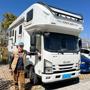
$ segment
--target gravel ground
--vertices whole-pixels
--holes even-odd
[[[26,79],[26,90],[90,90],[90,74],[83,74],[81,75],[80,76],[80,82],[78,82],[78,79],[74,79],[58,82],[57,82],[49,84],[44,84],[33,86],[30,84],[28,79]],[[8,65],[0,65],[0,90],[14,90],[13,81],[13,80],[8,68]]]

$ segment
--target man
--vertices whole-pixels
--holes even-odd
[[[24,67],[26,59],[26,53],[24,49],[23,51],[24,43],[22,42],[20,42],[17,47],[17,48],[13,53],[13,60],[11,66],[13,72],[13,76],[15,85],[15,89],[18,87],[19,90],[25,90],[25,77],[24,72],[25,74],[24,70]]]

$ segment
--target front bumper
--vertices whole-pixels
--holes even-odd
[[[42,82],[45,83],[49,83],[59,81],[68,79],[78,77],[80,73],[80,71],[75,71],[71,72],[63,73],[51,74],[42,74]],[[63,74],[64,76],[66,74],[68,74],[72,75],[68,78],[63,78]]]

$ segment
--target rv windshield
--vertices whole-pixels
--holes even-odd
[[[78,41],[78,37],[70,35],[55,33],[50,33],[46,35],[44,35],[44,44],[45,50],[52,52],[77,52],[79,50]]]

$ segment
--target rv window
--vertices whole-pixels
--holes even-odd
[[[27,13],[27,22],[31,21],[33,18],[33,9],[31,10]]]
[[[19,34],[22,34],[22,25],[20,25],[19,28]]]
[[[16,42],[16,30],[15,32],[15,44]]]
[[[12,32],[12,36],[14,36],[14,29]]]
[[[10,38],[11,36],[11,29],[10,31]]]

